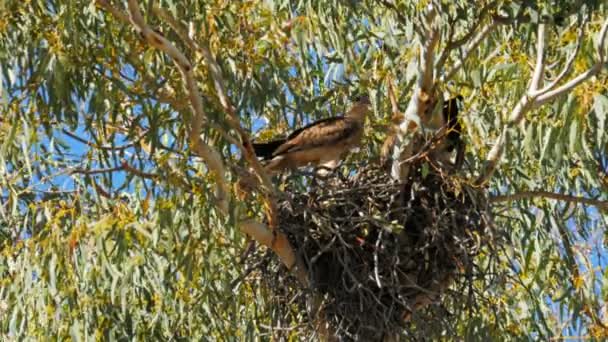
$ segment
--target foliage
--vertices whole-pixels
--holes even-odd
[[[288,326],[273,327],[275,308],[269,294],[249,281],[241,257],[249,239],[238,228],[242,217],[264,218],[268,204],[262,193],[249,194],[243,199],[231,192],[227,212],[220,209],[215,186],[221,178],[193,147],[188,131],[197,114],[191,105],[193,88],[184,87],[184,74],[168,54],[156,48],[128,20],[124,22],[99,1],[8,1],[0,3],[0,334],[5,339],[181,339],[200,338],[238,340],[267,339],[282,329],[290,329],[292,339],[302,338],[304,318],[295,316]],[[399,110],[405,111],[417,81],[422,17],[431,1],[176,1],[140,2],[145,21],[183,53],[190,63],[206,116],[202,125],[203,142],[221,154],[229,184],[236,183],[238,171],[251,166],[235,143],[243,141],[222,101],[212,63],[204,51],[211,51],[221,70],[219,75],[241,126],[257,139],[265,139],[311,121],[343,111],[352,93],[370,92],[374,110],[367,123],[365,142],[353,160],[376,159],[394,113],[388,94],[389,84],[393,85]],[[602,340],[608,334],[606,260],[604,242],[607,214],[599,207],[528,196],[522,200],[493,202],[494,224],[509,233],[495,260],[501,277],[490,288],[477,283],[468,292],[484,298],[473,311],[451,312],[453,298],[429,307],[425,315],[440,322],[448,317],[454,330],[408,327],[409,338],[484,338],[542,339],[587,336]],[[536,3],[523,1],[435,2],[440,9],[439,51],[449,50],[436,85],[441,95],[463,94],[467,175],[477,175],[512,111],[529,86],[535,63],[539,24],[548,25],[544,75],[551,79],[561,72],[570,54],[579,49],[565,83],[598,61],[599,32],[608,15],[608,7],[600,1],[551,1]],[[540,190],[608,201],[608,135],[606,131],[608,73],[604,62],[600,73],[562,95],[528,112],[510,131],[501,162],[487,186],[492,196]],[[474,35],[489,23],[495,23],[469,55],[465,52]],[[114,0],[110,5],[128,18],[127,5]],[[453,69],[451,79],[439,79]],[[480,255],[478,263],[490,262]]]

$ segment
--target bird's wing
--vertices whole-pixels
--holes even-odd
[[[322,146],[331,146],[351,137],[355,133],[362,128],[360,123],[356,121],[346,120],[342,117],[336,117],[318,121],[295,132],[290,135],[286,143],[277,148],[274,153],[275,156],[287,153],[299,151]]]
[[[288,141],[295,138],[297,136],[305,130],[311,129],[312,127],[319,126],[325,126],[330,125],[335,122],[338,121],[343,120],[343,116],[335,116],[337,117],[333,117],[321,119],[295,130],[288,136],[286,140]]]

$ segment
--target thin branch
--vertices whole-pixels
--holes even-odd
[[[97,149],[106,150],[117,151],[121,151],[133,147],[137,144],[146,136],[146,132],[135,139],[135,141],[121,146],[98,145],[79,136],[71,132],[64,128],[62,132],[75,140],[93,148]]]
[[[541,106],[547,102],[557,97],[565,94],[569,92],[577,86],[597,74],[601,71],[603,67],[601,63],[596,63],[586,71],[580,74],[566,83],[559,87],[555,89],[548,91],[541,95],[537,97],[534,103],[534,107],[537,108]]]
[[[179,69],[182,75],[185,87],[188,92],[194,115],[190,123],[190,127],[189,136],[191,149],[205,161],[210,171],[215,175],[218,185],[216,191],[216,195],[218,202],[218,206],[223,212],[227,212],[228,208],[228,195],[230,191],[225,178],[225,171],[220,153],[212,147],[203,142],[200,136],[203,121],[206,115],[203,109],[202,99],[195,81],[191,64],[184,54],[176,48],[173,44],[160,34],[156,32],[147,25],[140,10],[138,3],[134,0],[128,0],[129,20],[133,25],[150,45],[166,53],[172,58]],[[121,12],[114,8],[107,1],[101,0],[97,1],[112,14],[120,14]],[[124,22],[123,17],[119,15],[117,18]]]
[[[501,195],[490,197],[489,202],[494,203],[512,201],[518,201],[516,200],[535,198],[537,197],[546,198],[562,201],[589,205],[597,207],[601,209],[608,210],[608,201],[605,201],[594,199],[550,192],[546,191],[525,191],[507,195]]]
[[[227,195],[230,191],[226,183],[224,166],[219,152],[203,142],[199,134],[206,119],[201,96],[193,74],[193,67],[185,55],[170,42],[146,24],[139,8],[137,1],[129,0],[128,5],[130,17],[130,21],[150,45],[168,54],[174,61],[181,72],[185,87],[188,93],[194,116],[190,124],[189,137],[192,150],[205,160],[210,170],[217,177],[218,185],[216,194],[219,208],[226,213],[228,209],[228,200]],[[235,112],[227,97],[221,74],[221,70],[207,46],[198,45],[182,32],[178,23],[167,12],[156,9],[155,13],[165,19],[172,27],[189,45],[193,46],[202,53],[213,77],[218,97],[222,105],[228,114],[228,123],[239,133],[244,144],[235,144],[241,149],[269,192],[274,189],[270,180],[259,163],[253,152],[247,133],[241,127]],[[250,222],[240,226],[244,231],[253,236],[261,243],[265,244],[272,248],[277,248],[276,252],[289,267],[293,267],[296,263],[295,254],[286,237],[274,230],[277,224],[277,211],[276,204],[272,196],[267,195],[265,199],[269,223],[273,231],[267,229],[263,230],[261,225]],[[303,282],[307,279],[305,271],[298,262],[297,273]],[[268,236],[269,231],[273,238]],[[106,3],[106,8],[111,6]],[[113,13],[118,13],[114,9]]]
[[[537,91],[542,85],[543,78],[545,67],[545,56],[546,32],[546,25],[542,23],[538,25],[537,42],[537,47],[536,51],[537,57],[533,75],[530,86],[530,91]]]
[[[599,73],[603,68],[606,63],[605,59],[605,42],[608,31],[608,18],[604,23],[599,33],[598,52],[599,60],[590,68],[564,84],[554,89],[546,87],[539,91],[538,88],[542,83],[542,78],[544,67],[544,59],[539,55],[543,54],[545,34],[545,24],[539,24],[538,30],[537,57],[537,61],[530,86],[526,93],[522,96],[512,111],[508,121],[503,127],[499,138],[492,148],[484,164],[484,169],[475,181],[475,185],[480,185],[489,180],[495,171],[510,137],[510,130],[522,121],[528,111],[539,107],[551,100],[559,96],[567,93],[583,82]],[[571,62],[569,59],[566,63],[566,69]],[[553,87],[558,83],[552,82]],[[578,38],[582,38],[581,34]]]
[[[449,71],[444,74],[442,80],[445,81],[452,79],[456,73],[460,70],[470,55],[489,34],[497,27],[498,27],[497,23],[493,22],[484,27],[467,46],[462,53],[461,57],[452,67]]]
[[[114,167],[110,168],[96,169],[89,169],[77,168],[70,171],[70,174],[80,174],[91,175],[105,173],[110,173],[118,171],[123,171],[124,169],[122,165],[121,165]]]
[[[116,8],[110,4],[108,0],[97,0],[97,4],[98,4],[107,11],[111,13],[114,17],[118,19],[124,23],[127,24],[129,23],[129,17],[121,11]]]
[[[142,178],[152,179],[156,179],[160,176],[156,175],[158,174],[148,173],[140,170],[131,166],[124,158],[121,163],[122,168],[126,171]]]
[[[526,113],[532,108],[533,100],[525,94],[520,99],[512,111],[508,121],[505,123],[497,140],[490,151],[484,163],[484,169],[474,183],[477,186],[481,185],[488,181],[493,175],[503,154],[505,147],[508,145],[510,137],[510,129],[514,127],[524,119]]]
[[[475,19],[471,28],[460,38],[452,40],[452,34],[454,23],[450,23],[449,31],[448,33],[449,41],[446,45],[436,65],[436,70],[441,71],[452,50],[459,49],[466,44],[468,45],[467,49],[468,51],[463,59],[467,58],[470,51],[476,47],[478,43],[471,48],[471,42],[481,34],[478,31],[480,25],[488,16],[491,11],[498,5],[498,1],[494,1],[487,4],[479,11],[479,15]],[[490,25],[486,25],[480,32],[488,31],[488,29],[491,25],[492,28],[497,26],[494,22]],[[485,32],[484,37],[490,32]]]
[[[587,70],[559,87],[554,89],[548,89],[543,93],[537,97],[535,104],[536,108],[557,97],[569,92],[581,83],[594,76],[599,73],[607,62],[605,58],[605,51],[606,37],[608,33],[608,18],[603,24],[599,34],[598,49],[598,61]]]
[[[271,248],[290,269],[295,267],[296,275],[302,284],[307,285],[307,275],[303,264],[298,261],[293,248],[285,235],[277,230],[278,220],[278,211],[275,198],[275,187],[255,155],[248,133],[242,128],[236,112],[228,97],[220,66],[206,44],[198,44],[188,36],[177,20],[168,12],[158,7],[154,7],[153,11],[167,22],[178,35],[193,49],[201,53],[212,77],[218,98],[224,110],[228,114],[226,120],[232,129],[238,133],[242,142],[232,141],[242,152],[249,164],[254,170],[262,185],[267,217],[270,229],[261,223],[249,220],[239,224],[241,230],[250,235],[258,242]],[[188,77],[188,89],[197,88],[192,77]],[[189,70],[189,76],[193,72]]]
[[[521,7],[516,15],[512,17],[499,15],[500,14],[493,14],[493,19],[501,24],[525,23],[529,23],[534,20],[531,15],[525,13],[525,9],[537,7],[534,6],[535,2],[529,1],[525,1]],[[556,24],[556,19],[555,21],[557,15],[562,18],[565,18],[577,13],[580,13],[581,8],[587,3],[583,0],[575,0],[569,4],[568,9],[569,10],[558,13],[554,16],[543,16],[534,19],[539,21],[537,22],[548,24]]]
[[[120,171],[125,171],[133,174],[142,178],[154,179],[158,178],[158,175],[150,173],[145,172],[133,167],[133,166],[129,165],[127,161],[123,159],[120,165],[113,167],[109,168],[95,169],[90,169],[78,168],[74,169],[69,172],[71,174],[77,174],[92,175],[104,173],[110,173]]]
[[[605,56],[606,50],[605,52],[606,37],[608,33],[608,18],[604,23],[600,31],[598,45],[598,55],[599,61],[605,63],[606,61]]]
[[[573,65],[577,55],[581,48],[584,36],[584,28],[586,23],[585,19],[581,24],[579,28],[579,32],[577,38],[575,49],[570,55],[567,60],[562,70],[556,77],[553,81],[547,85],[541,90],[539,90],[539,93],[545,93],[556,86],[564,77],[568,75]]]
[[[94,180],[96,179],[92,179],[93,188],[95,189],[96,193],[103,197],[110,199],[114,199],[113,198],[112,194],[107,191]]]
[[[212,54],[208,46],[199,44],[189,37],[185,30],[175,18],[167,11],[158,7],[152,8],[156,14],[168,23],[181,39],[193,49],[200,52],[209,68],[210,73],[214,81],[216,92],[221,104],[228,115],[227,121],[231,128],[235,130],[241,138],[242,144],[232,139],[229,141],[237,146],[256,173],[261,182],[266,193],[270,196],[275,192],[274,186],[253,152],[252,147],[248,133],[241,127],[239,119],[227,95],[222,74],[221,69],[215,58]],[[276,207],[272,198],[268,197],[266,201],[270,203],[269,208],[271,212],[271,216],[276,216]],[[271,218],[270,222],[276,222],[276,218]]]
[[[457,71],[463,66],[463,62],[467,59],[470,54],[486,37],[491,32],[500,25],[509,25],[516,22],[521,23],[527,23],[531,21],[531,17],[525,13],[526,6],[521,6],[517,14],[511,17],[495,14],[491,16],[491,23],[484,27],[463,51],[461,59],[455,63],[451,70],[445,73],[441,80],[446,81],[452,79]],[[576,5],[573,5],[569,11],[563,14],[565,16],[570,16],[580,9],[580,1],[578,1]],[[492,2],[491,4],[487,5],[489,13],[494,7]],[[551,21],[541,21],[541,24],[547,24]],[[468,32],[472,33],[473,31]]]
[[[193,50],[201,53],[208,67],[212,77],[218,98],[223,108],[233,116],[235,116],[234,109],[231,105],[227,95],[226,89],[222,75],[221,68],[207,45],[199,44],[192,39],[178,21],[166,10],[157,6],[153,6],[153,12],[166,21],[184,42]]]
[[[191,108],[188,101],[186,101],[169,86],[166,84],[161,88],[159,88],[154,79],[148,76],[146,72],[137,62],[137,58],[134,56],[129,56],[129,61],[133,67],[139,71],[138,74],[141,75],[141,82],[143,82],[142,88],[146,89],[151,87],[156,88],[156,100],[169,105],[183,116],[186,111],[190,112]],[[244,150],[241,143],[237,141],[237,139],[232,136],[222,127],[218,124],[203,117],[203,124],[220,133],[223,138],[231,144],[237,146],[240,150]],[[150,96],[151,94],[136,93],[141,96],[145,95]],[[104,72],[100,72],[100,75],[105,76]],[[175,153],[180,153],[182,152],[171,151]]]

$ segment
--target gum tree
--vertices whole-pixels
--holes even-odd
[[[258,288],[243,263],[251,246],[274,253],[304,286],[309,278],[279,226],[276,203],[281,191],[252,154],[251,139],[265,139],[316,119],[342,112],[352,92],[364,90],[371,94],[373,109],[367,127],[364,147],[352,158],[375,160],[389,131],[397,134],[390,148],[392,177],[402,180],[409,171],[399,162],[414,155],[412,138],[424,133],[428,115],[447,97],[462,93],[465,103],[461,118],[466,146],[465,172],[471,184],[488,190],[495,222],[505,233],[505,243],[496,250],[499,277],[488,287],[471,288],[462,301],[474,295],[482,299],[470,310],[450,312],[450,303],[435,302],[431,307],[444,309],[430,331],[414,322],[402,335],[411,338],[462,336],[468,338],[502,337],[547,339],[574,336],[607,337],[604,234],[608,209],[607,100],[608,8],[600,1],[479,1],[473,6],[467,1],[205,1],[30,1],[0,3],[0,334],[8,340],[24,337],[177,339],[195,337],[247,339],[307,335],[305,315],[285,326],[276,326],[276,313],[265,290]],[[254,186],[239,186],[244,178]]]

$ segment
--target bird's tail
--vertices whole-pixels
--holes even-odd
[[[286,139],[281,139],[263,143],[253,143],[253,148],[256,155],[264,160],[268,160],[273,158],[273,154],[276,149],[280,146],[286,142]]]

